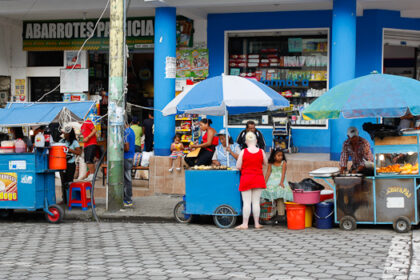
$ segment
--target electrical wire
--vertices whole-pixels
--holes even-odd
[[[83,49],[85,45],[94,35],[97,27],[104,14],[109,6],[110,0],[108,0],[106,5],[96,23],[90,35],[89,36],[84,42],[80,48],[76,56],[78,60],[80,58],[80,54]],[[40,98],[36,101],[39,102],[48,95],[50,94],[59,88],[61,84],[61,81],[57,86],[50,91],[46,93]],[[67,73],[70,73],[74,70],[77,63],[75,63],[72,67],[70,71]]]
[[[147,110],[154,111],[163,112],[160,110],[156,109],[152,107],[147,107],[134,104],[127,102],[127,106],[128,105],[139,108]]]

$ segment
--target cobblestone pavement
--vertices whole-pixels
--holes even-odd
[[[383,279],[408,279],[412,234],[397,234],[391,229],[361,229],[351,232],[345,232],[338,229],[327,230],[309,229],[302,231],[290,231],[283,227],[267,227],[262,230],[253,230],[240,231],[233,229],[223,230],[211,225],[160,223],[66,223],[55,225],[43,223],[0,223],[0,263],[1,279],[31,280],[40,279],[88,279],[92,280],[109,279]]]

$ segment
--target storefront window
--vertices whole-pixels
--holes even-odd
[[[63,66],[64,62],[64,52],[62,51],[28,51],[27,57],[28,61],[28,67],[44,67]]]
[[[30,77],[30,92],[31,96],[30,101],[32,102],[36,102],[48,92],[55,90],[47,95],[42,99],[42,102],[59,102],[63,101],[62,93],[61,95],[60,91],[60,87],[56,88],[60,83],[60,77]]]
[[[237,75],[248,78],[253,78],[269,86],[290,101],[291,106],[276,112],[268,112],[256,114],[247,114],[229,117],[229,125],[241,125],[248,120],[253,120],[259,125],[272,125],[272,115],[288,115],[293,126],[325,127],[327,122],[323,120],[311,121],[302,120],[301,112],[318,97],[328,90],[328,30],[309,31],[290,31],[255,33],[238,32],[228,34],[228,56],[227,67],[229,75]]]

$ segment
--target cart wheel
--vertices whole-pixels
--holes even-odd
[[[404,233],[408,232],[411,228],[411,224],[410,220],[406,217],[404,216],[400,216],[402,217],[399,217],[394,221],[393,226],[394,230],[398,233]]]
[[[236,224],[237,216],[232,216],[237,214],[230,206],[226,205],[223,205],[218,207],[215,211],[213,218],[215,224],[220,228],[230,228]]]
[[[0,218],[2,219],[6,219],[8,218],[13,214],[14,210],[12,209],[1,209],[0,212]]]
[[[351,216],[345,216],[340,220],[340,224],[339,225],[342,230],[351,231],[356,229],[357,227],[356,220]]]
[[[174,216],[177,222],[180,223],[188,223],[191,221],[192,217],[193,216],[189,214],[185,214],[186,207],[184,206],[186,205],[185,201],[181,201],[177,203],[174,209]]]
[[[64,210],[59,206],[55,204],[48,206],[48,210],[54,215],[50,215],[47,213],[45,213],[45,216],[48,222],[53,223],[59,223],[63,220],[64,214]]]

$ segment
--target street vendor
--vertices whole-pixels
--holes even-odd
[[[232,137],[229,136],[229,145],[227,145],[226,133],[225,129],[221,129],[217,135],[216,135],[219,139],[220,144],[216,147],[215,152],[212,159],[214,165],[218,166],[222,165],[224,166],[228,166],[227,159],[227,153],[229,153],[229,167],[236,167],[236,163],[240,153],[240,148],[238,144],[233,142]]]
[[[350,156],[352,159],[352,166],[350,170],[351,173],[360,173],[366,175],[366,176],[373,175],[373,169],[368,166],[367,162],[373,162],[373,156],[371,151],[369,142],[365,139],[359,136],[358,128],[354,127],[348,127],[347,133],[348,139],[344,142],[342,151],[340,159],[340,163],[341,173],[345,173],[347,170],[347,163]]]
[[[216,130],[211,127],[212,121],[205,118],[200,120],[199,125],[201,130],[203,134],[202,139],[202,144],[194,144],[189,146],[194,149],[201,148],[197,157],[189,157],[185,158],[185,162],[190,166],[198,165],[211,165],[214,152],[215,152],[215,148],[218,144],[218,138],[216,135]]]

